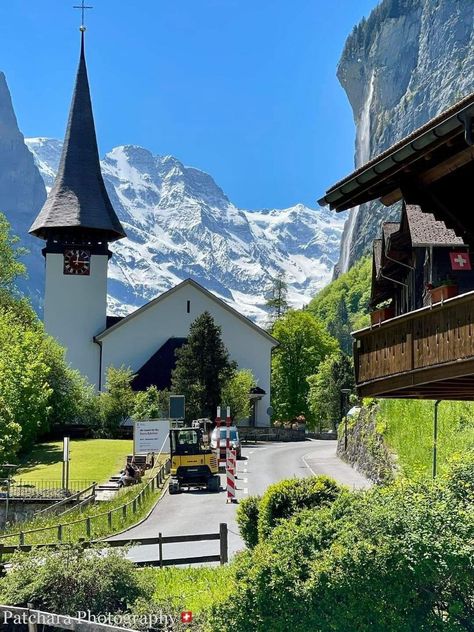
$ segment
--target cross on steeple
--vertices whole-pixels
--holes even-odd
[[[85,5],[85,0],[82,0],[82,4],[79,6],[75,6],[72,8],[81,10],[82,16],[82,20],[80,29],[81,31],[85,31],[86,30],[85,23],[85,10],[90,9],[94,9],[92,8],[94,7]]]

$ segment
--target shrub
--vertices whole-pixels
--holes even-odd
[[[470,502],[474,502],[474,450],[470,450],[466,452],[457,454],[453,456],[450,462],[446,476],[448,487],[455,496],[461,500]]]
[[[270,486],[263,496],[259,506],[258,529],[259,540],[262,540],[269,536],[273,528],[278,525],[281,520],[289,518],[302,509],[318,507],[328,504],[334,501],[341,491],[341,487],[333,480],[325,476],[316,476],[307,478],[284,480]]]
[[[237,559],[235,566],[235,590],[226,603],[215,607],[210,614],[210,630],[245,632],[251,621],[254,632],[285,632],[290,629],[294,632],[335,632],[383,630],[387,632],[424,632],[472,630],[474,583],[474,508],[459,500],[446,483],[420,482],[404,483],[362,492],[343,492],[330,506],[302,511],[275,528],[267,539]]]
[[[258,530],[259,508],[261,500],[261,496],[249,496],[240,502],[237,512],[237,521],[241,535],[247,547],[251,548],[255,547],[258,542]]]
[[[110,549],[106,555],[101,554],[104,548],[101,544],[101,550],[85,555],[82,546],[65,546],[58,550],[34,550],[30,553],[21,553],[14,556],[11,570],[6,577],[0,580],[0,596],[2,603],[23,607],[31,602],[36,608],[55,613],[74,616],[80,611],[90,611],[94,614],[125,612],[139,597],[150,598],[154,588],[147,589],[140,580],[139,572],[135,570],[133,563],[125,558],[123,552],[116,549]]]

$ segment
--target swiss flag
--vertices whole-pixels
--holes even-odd
[[[193,618],[192,612],[190,611],[185,611],[181,612],[181,622],[187,624],[192,622]]]
[[[471,264],[470,257],[469,253],[465,252],[451,252],[450,254],[451,264],[452,270],[464,270],[471,271]]]

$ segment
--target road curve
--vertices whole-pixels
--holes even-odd
[[[307,441],[291,443],[262,443],[245,446],[242,451],[243,460],[238,461],[237,498],[241,499],[250,494],[262,494],[270,484],[286,478],[309,476],[315,474],[325,474],[352,488],[365,488],[370,486],[370,482],[336,456],[336,441]],[[226,504],[225,483],[225,476],[221,474],[221,490],[218,494],[204,491],[193,491],[171,496],[166,493],[163,498],[155,507],[146,521],[118,536],[110,538],[111,540],[129,538],[133,542],[145,537],[157,537],[160,531],[163,536],[208,533],[218,533],[220,522],[227,522],[229,530],[229,556],[245,547],[238,533],[236,521],[236,504]],[[172,558],[218,554],[218,542],[208,542],[164,545],[163,550],[164,558]],[[157,545],[133,546],[129,553],[129,557],[137,561],[156,560],[158,555]]]

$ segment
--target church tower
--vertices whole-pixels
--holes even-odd
[[[81,27],[81,47],[79,65],[59,169],[54,185],[45,204],[30,229],[30,233],[46,241],[44,250],[46,276],[44,306],[44,321],[46,332],[58,340],[66,349],[68,362],[98,388],[100,383],[100,350],[93,338],[106,328],[107,290],[107,277],[108,261],[111,256],[108,244],[126,236],[108,196],[101,172],[84,50],[84,27]]]

